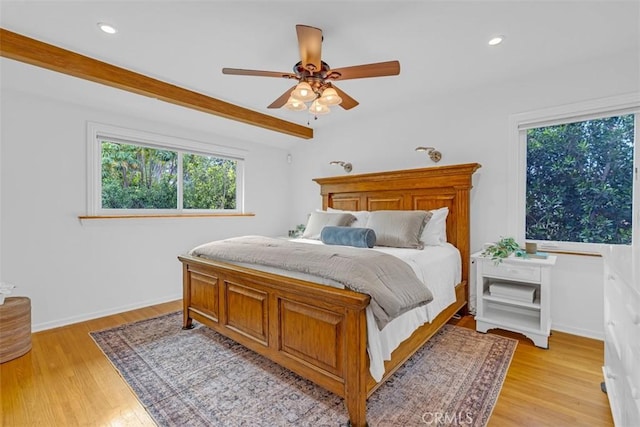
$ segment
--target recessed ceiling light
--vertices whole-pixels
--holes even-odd
[[[499,45],[500,44],[504,41],[505,37],[506,36],[500,35],[499,35],[492,38],[488,41],[488,44],[491,46]]]
[[[96,25],[100,28],[100,30],[108,34],[113,34],[117,33],[117,29],[111,25],[106,23],[100,22]]]

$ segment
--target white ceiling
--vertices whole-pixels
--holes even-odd
[[[322,59],[334,68],[397,59],[401,64],[400,76],[345,81],[337,85],[361,103],[350,112],[338,108],[310,124],[318,132],[325,126],[336,126],[346,120],[356,120],[409,99],[423,98],[453,90],[462,90],[571,63],[628,51],[637,55],[640,49],[640,1],[482,1],[267,1],[2,1],[0,23],[3,28],[249,108],[302,124],[307,124],[307,113],[266,109],[268,105],[294,83],[290,80],[271,78],[222,75],[221,68],[227,67],[289,72],[299,59],[295,29],[297,23],[322,28],[324,36]],[[215,127],[223,132],[236,132],[243,124],[231,124],[227,121],[141,97],[49,72],[2,59],[2,86],[65,96],[77,102],[96,98],[108,109],[111,102],[118,111],[156,109],[159,118],[179,119],[199,128]],[[271,144],[286,144],[297,139],[258,129],[242,135]],[[95,24],[100,21],[111,23],[120,30],[114,37],[99,31]],[[486,42],[494,34],[506,34],[506,41],[498,47],[489,47]]]

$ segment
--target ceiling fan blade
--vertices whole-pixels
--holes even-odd
[[[385,76],[398,75],[400,72],[400,63],[397,61],[391,61],[376,63],[353,66],[329,70],[327,78],[338,81],[353,79]],[[338,73],[341,75],[334,78],[333,73]]]
[[[321,70],[321,56],[322,34],[322,30],[317,28],[304,25],[296,25],[296,29],[302,66],[313,73]]]
[[[295,74],[283,72],[264,71],[258,70],[251,70],[231,68],[223,68],[222,71],[223,74],[235,75],[258,76],[268,77],[289,78],[297,78]]]
[[[342,102],[339,104],[343,109],[348,110],[355,107],[360,103],[348,95],[343,91],[334,85],[330,84],[329,87],[331,87],[336,90],[337,94],[342,98]]]
[[[296,87],[295,85],[289,89],[285,92],[278,98],[270,104],[267,108],[280,108],[285,105],[289,98],[291,93],[295,88]]]

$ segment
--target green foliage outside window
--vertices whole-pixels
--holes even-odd
[[[102,207],[109,209],[175,209],[177,197],[177,153],[168,151],[133,145],[108,142],[104,141],[102,145]]]
[[[135,145],[101,141],[102,177],[102,209],[178,209],[178,165],[179,157],[177,152]],[[183,209],[236,209],[236,171],[237,161],[210,156],[191,154],[183,154]]]
[[[632,218],[634,115],[626,115],[531,129],[527,133],[526,239],[574,242],[618,244],[630,244],[632,235]]]
[[[183,159],[184,193],[183,197],[184,209],[236,209],[236,160],[191,154],[184,154]]]

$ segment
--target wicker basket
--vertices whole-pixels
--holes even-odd
[[[4,304],[0,305],[0,364],[21,356],[28,352],[31,348],[31,303],[29,298],[25,297],[10,297],[5,299]]]

